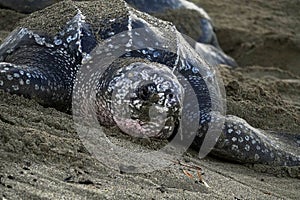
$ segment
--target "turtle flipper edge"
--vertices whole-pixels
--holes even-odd
[[[212,153],[213,155],[235,161],[243,163],[257,163],[273,165],[294,166],[300,165],[300,156],[288,151],[284,144],[280,143],[266,135],[265,131],[258,129],[254,128],[250,125],[244,120],[238,117],[229,115],[226,116],[225,125],[222,133]]]
[[[61,110],[66,110],[66,107],[71,103],[67,101],[67,92],[62,80],[60,80],[60,77],[53,75],[50,76],[45,72],[37,68],[34,68],[23,65],[17,65],[9,63],[4,62],[0,62],[0,89],[13,94],[21,95],[27,98],[34,99],[39,103],[45,106],[49,106],[54,107]]]

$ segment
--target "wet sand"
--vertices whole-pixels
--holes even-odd
[[[243,165],[224,161],[210,157],[200,160],[196,158],[196,152],[190,151],[182,158],[184,163],[200,165],[204,173],[203,178],[210,187],[205,186],[197,181],[197,171],[189,169],[193,179],[184,174],[182,165],[175,164],[165,169],[145,174],[126,174],[118,172],[106,167],[89,154],[83,145],[78,136],[71,116],[51,108],[45,108],[33,101],[20,97],[0,92],[0,196],[4,199],[38,199],[42,198],[59,199],[117,199],[121,198],[130,199],[236,199],[297,199],[300,195],[300,167],[276,167],[257,165]],[[300,21],[298,13],[300,6],[297,1],[268,1],[258,0],[254,2],[231,0],[220,1],[216,0],[197,0],[196,2],[206,10],[213,19],[221,46],[226,52],[234,57],[241,67],[237,69],[232,70],[224,66],[220,67],[227,95],[227,114],[233,114],[242,117],[255,127],[263,129],[300,135],[300,34],[299,25]],[[20,19],[26,15],[11,11],[0,9],[0,41],[13,29]],[[117,141],[119,145],[125,145],[128,141],[121,139]]]

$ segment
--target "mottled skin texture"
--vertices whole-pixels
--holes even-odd
[[[195,139],[192,146],[196,148],[200,147],[207,130],[212,119],[209,113],[211,109],[211,98],[208,91],[207,86],[198,70],[205,66],[195,66],[188,61],[182,60],[175,53],[146,48],[124,54],[106,70],[104,75],[99,77],[91,77],[90,82],[98,81],[97,88],[97,97],[99,121],[105,125],[116,125],[126,133],[140,136],[145,134],[151,137],[162,138],[167,138],[175,134],[178,127],[178,118],[180,114],[178,110],[182,105],[182,90],[176,81],[172,82],[175,78],[176,73],[182,75],[192,86],[199,104],[200,116],[198,129],[199,133]],[[70,111],[73,88],[77,71],[82,67],[82,61],[99,42],[121,32],[129,29],[128,15],[122,14],[113,19],[92,19],[88,16],[85,20],[83,16],[88,15],[83,8],[83,14],[78,13],[55,35],[48,34],[23,28],[12,34],[0,48],[0,89],[4,90],[13,94],[23,95],[28,98],[34,99],[43,105],[54,107],[63,111]],[[217,156],[244,163],[259,163],[279,165],[300,165],[300,157],[287,152],[268,139],[264,132],[253,128],[243,120],[234,116],[226,116],[226,120],[220,137],[213,152]],[[109,104],[115,90],[117,94],[131,94],[132,121],[119,121]],[[133,10],[120,1],[111,1],[110,4],[123,8],[123,14],[127,10],[136,14],[139,19],[131,23],[131,28],[147,27],[146,21],[150,23],[156,23],[158,29],[173,29],[170,25],[149,16],[144,15]],[[162,131],[151,131],[155,129],[155,125],[147,124],[149,108],[149,104],[156,105],[157,110],[163,109],[167,113]],[[126,81],[137,81],[133,79],[138,75],[141,69],[145,70],[145,76],[150,77],[151,83],[139,85],[134,91],[122,90],[126,85],[122,85],[122,75],[127,74]],[[94,22],[98,20],[107,22],[103,27],[100,22],[96,28]],[[135,76],[129,75],[132,69],[133,74],[137,72]],[[174,74],[169,73],[175,68],[176,69]],[[57,4],[61,9],[64,4]],[[122,105],[122,97],[118,105]],[[146,126],[142,126],[144,122]]]

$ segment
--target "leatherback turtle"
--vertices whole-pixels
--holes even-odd
[[[164,0],[124,0],[135,8],[143,12],[146,12],[160,19],[172,22],[181,33],[188,34],[195,40],[199,42],[191,44],[199,54],[204,55],[205,60],[213,65],[216,64],[225,64],[236,68],[237,64],[234,59],[224,53],[220,46],[216,35],[214,31],[213,24],[211,19],[207,13],[203,8],[199,7],[193,3],[186,0],[170,0],[172,1]],[[184,18],[187,20],[175,20],[179,18]],[[192,25],[185,27],[186,25],[191,23]],[[191,34],[192,31],[195,34]]]
[[[12,93],[34,99],[42,105],[53,107],[66,112],[70,110],[74,85],[78,85],[76,77],[78,71],[82,69],[84,63],[89,61],[89,54],[104,40],[113,45],[108,47],[114,49],[119,48],[110,40],[113,36],[126,31],[130,39],[126,44],[130,47],[134,33],[141,38],[137,43],[145,43],[150,39],[132,31],[140,28],[157,35],[151,27],[166,33],[162,39],[168,43],[174,40],[176,29],[171,23],[164,22],[132,8],[122,1],[116,0],[107,1],[103,0],[90,2],[61,2],[31,15],[21,23],[21,27],[11,34],[0,47],[0,89]],[[146,48],[127,51],[108,67],[100,77],[92,73],[85,83],[88,87],[90,82],[98,82],[96,89],[97,112],[100,123],[111,126],[116,125],[124,132],[130,134],[130,132],[158,138],[172,138],[178,129],[178,120],[181,114],[183,87],[176,79],[178,74],[190,84],[199,105],[199,111],[187,116],[188,121],[195,123],[196,118],[198,133],[193,143],[193,147],[199,148],[202,144],[205,135],[213,119],[210,113],[214,99],[210,96],[208,87],[200,71],[206,66],[204,62],[198,66],[192,59],[186,61],[175,53],[162,49]],[[300,165],[300,156],[287,151],[265,135],[263,131],[253,128],[245,121],[235,116],[226,116],[225,123],[220,131],[222,132],[214,149],[213,153],[218,156],[243,163],[258,163],[280,165]],[[151,131],[156,127],[149,123],[149,108],[154,104],[166,113],[164,125],[160,131]],[[118,108],[122,109],[122,104],[127,104],[130,109],[129,121],[120,121],[112,110],[111,103],[113,93],[116,97]],[[148,79],[147,84],[137,84],[137,88],[129,91],[128,83],[140,83],[139,79]],[[187,50],[181,48],[182,51],[190,56],[196,55]],[[130,92],[130,101],[126,102],[122,99]],[[105,61],[105,57],[101,57],[100,61]],[[80,92],[85,93],[85,88]],[[105,55],[109,56],[109,51]]]
[[[193,3],[186,0],[151,0],[147,1],[143,0],[126,0],[126,2],[142,12],[146,12],[150,14],[163,20],[169,21],[173,23],[181,33],[187,34],[191,37],[198,42],[191,44],[199,54],[205,56],[205,60],[212,65],[221,64],[219,63],[234,67],[238,66],[234,59],[224,53],[220,46],[213,28],[212,20],[203,8],[199,7]],[[30,13],[34,11],[42,9],[59,1],[51,0],[47,0],[41,1],[35,0],[31,1],[9,0],[4,0],[0,2],[0,6],[1,6],[25,13]],[[183,20],[176,21],[179,15],[189,15],[185,18],[189,20],[189,23]],[[192,26],[185,27],[186,24],[190,24],[193,20]],[[191,34],[192,31],[195,34]]]
[[[181,27],[185,26],[181,23],[176,21],[170,17],[166,17],[166,13],[172,11],[176,12],[181,11],[191,12],[195,11],[197,19],[197,23],[198,23],[196,27],[191,27],[195,29],[199,27],[199,35],[196,35],[192,38],[199,42],[212,45],[220,49],[221,49],[218,42],[216,35],[213,30],[212,20],[211,19],[204,9],[197,6],[193,3],[185,0],[174,0],[170,1],[164,0],[124,0],[135,8],[143,12],[146,12],[157,17],[168,21],[172,21],[179,31],[187,35],[187,32]],[[193,20],[193,16],[188,16],[189,20]]]

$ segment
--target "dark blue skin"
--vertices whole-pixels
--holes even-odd
[[[82,66],[82,60],[85,54],[91,52],[98,42],[97,36],[103,39],[109,38],[111,32],[117,34],[128,29],[128,19],[122,20],[117,26],[115,20],[107,20],[106,27],[111,27],[95,33],[93,25],[82,21],[81,15],[76,15],[55,37],[24,29],[20,32],[16,32],[7,39],[0,49],[0,89],[13,94],[23,95],[28,98],[34,99],[42,105],[53,107],[66,112],[70,111],[72,95],[76,74]],[[179,73],[189,81],[198,101],[200,111],[199,132],[194,141],[192,146],[197,149],[202,145],[203,139],[212,119],[209,113],[211,109],[211,99],[206,85],[200,73],[192,69],[202,66],[194,66],[187,61],[176,62],[177,54],[156,49],[145,49],[130,52],[125,54],[105,72],[105,76],[95,77],[89,81],[99,81],[97,89],[97,99],[101,105],[98,113],[105,113],[105,116],[99,116],[100,123],[111,126],[116,125],[109,107],[105,107],[107,99],[111,98],[111,93],[106,91],[109,84],[117,75],[117,70],[124,68],[137,59],[141,62],[148,63],[158,63],[171,69],[176,65],[176,73]],[[253,128],[243,120],[234,116],[226,116],[226,120],[220,137],[213,151],[216,156],[243,163],[260,163],[274,165],[300,165],[300,156],[288,152],[284,149],[276,146],[275,141],[269,140],[267,135],[262,131]],[[144,102],[159,103],[155,97],[159,92],[146,85],[136,89],[137,100]],[[168,107],[171,126],[178,126],[178,112],[174,108],[179,105],[175,101],[174,106]],[[143,21],[137,21],[133,23],[133,29],[143,26]],[[157,138],[173,137],[164,132],[156,136]],[[169,96],[170,91],[164,90],[165,96]],[[177,127],[174,127],[172,134],[176,134]],[[119,1],[110,1],[120,6]],[[177,96],[176,91],[170,96]],[[188,65],[193,66],[188,69]],[[164,97],[164,101],[169,100]]]

